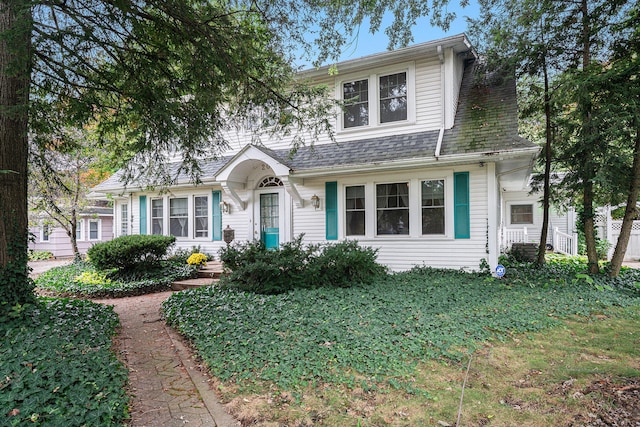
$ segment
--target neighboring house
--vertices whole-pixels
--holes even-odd
[[[501,250],[501,227],[518,222],[536,221],[535,213],[508,204],[526,190],[531,167],[540,148],[518,135],[515,83],[513,79],[486,75],[478,65],[478,58],[465,35],[459,35],[340,63],[338,75],[329,75],[328,67],[302,72],[302,77],[335,87],[335,96],[346,103],[346,108],[335,115],[336,144],[325,138],[311,147],[302,147],[291,157],[287,138],[252,146],[250,136],[229,135],[233,145],[221,159],[202,159],[202,183],[195,187],[186,176],[178,175],[176,184],[164,192],[149,191],[134,184],[124,187],[119,172],[93,189],[95,196],[114,199],[115,234],[175,234],[179,248],[197,246],[213,254],[224,245],[222,228],[235,229],[235,241],[260,239],[272,247],[304,234],[305,242],[330,242],[349,238],[379,250],[379,261],[398,271],[418,265],[476,270],[483,258],[494,268]],[[179,163],[170,165],[177,172]]]
[[[85,255],[89,247],[98,242],[107,241],[113,239],[113,208],[109,207],[88,207],[79,214],[76,237],[79,252]],[[40,225],[31,227],[30,230],[34,237],[34,241],[29,242],[29,249],[36,251],[47,251],[52,253],[54,257],[70,257],[74,256],[70,239],[65,230],[51,219],[40,218],[37,221]]]

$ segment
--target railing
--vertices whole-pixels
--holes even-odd
[[[578,251],[578,241],[577,234],[575,233],[571,235],[561,232],[555,227],[553,234],[553,247],[555,252],[561,253],[567,255],[577,255]]]
[[[525,243],[529,242],[527,227],[517,229],[513,229],[503,228],[502,242],[502,246],[505,250],[510,248],[513,243]]]

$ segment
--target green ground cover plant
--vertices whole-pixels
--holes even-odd
[[[236,415],[247,422],[258,419],[296,425],[309,425],[319,420],[331,419],[328,425],[355,425],[359,418],[370,421],[359,425],[417,425],[397,413],[430,413],[424,408],[442,397],[441,380],[451,389],[452,380],[432,379],[425,370],[441,373],[444,369],[460,385],[460,369],[471,354],[481,354],[491,347],[520,341],[541,331],[560,330],[570,321],[615,317],[623,310],[636,314],[629,325],[619,326],[620,330],[637,331],[640,273],[628,269],[618,280],[603,276],[583,278],[585,263],[562,260],[541,268],[504,261],[508,264],[506,278],[498,279],[482,274],[424,268],[387,276],[369,285],[346,288],[297,289],[278,295],[266,295],[212,287],[176,293],[163,305],[166,321],[189,338],[214,376],[220,380],[219,389],[227,394]],[[398,408],[398,402],[411,400],[417,407],[404,411]],[[565,354],[561,360],[551,362],[555,370],[569,358]],[[387,411],[387,415],[373,422],[372,413]],[[262,408],[245,408],[253,400],[261,402]],[[621,373],[639,375],[638,369],[621,369]],[[547,421],[535,416],[529,425]],[[637,337],[631,337],[630,349],[636,348]],[[422,420],[425,425],[434,425],[437,420]],[[340,420],[329,413],[347,414]],[[388,395],[401,396],[394,400]],[[383,401],[390,404],[385,410]]]
[[[0,319],[0,334],[3,343],[0,349],[0,425],[7,426],[79,426],[90,425],[111,426],[122,425],[128,417],[128,397],[126,393],[127,372],[111,350],[111,341],[118,323],[118,319],[112,308],[82,300],[40,298],[37,304],[16,307]]]
[[[29,250],[28,255],[29,261],[36,261],[52,259],[53,255],[51,252],[47,251],[37,251]]]
[[[182,279],[193,277],[196,272],[195,268],[186,264],[179,264],[163,261],[153,268],[118,270],[114,269],[106,270],[97,270],[91,263],[79,261],[65,266],[56,267],[40,275],[35,281],[38,289],[52,295],[61,296],[72,296],[92,298],[115,298],[132,296],[161,291],[169,290],[172,282]]]

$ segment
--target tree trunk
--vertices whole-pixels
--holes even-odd
[[[548,75],[547,71],[546,60],[543,65],[544,83],[544,100],[545,122],[545,134],[546,138],[545,147],[545,163],[544,178],[543,201],[543,220],[540,241],[537,256],[537,264],[542,266],[545,262],[546,246],[548,233],[549,221],[550,189],[550,180],[552,156],[551,150],[552,144],[551,119],[551,112]]]
[[[27,205],[28,106],[30,79],[30,49],[31,29],[30,2],[26,0],[4,1],[0,2],[0,34],[4,35],[0,43],[0,275],[0,298],[11,305],[21,303],[26,296],[7,288],[21,286],[21,280],[27,280],[27,271],[26,259],[28,222]]]
[[[627,201],[625,212],[620,232],[611,262],[610,276],[614,277],[618,276],[627,248],[633,224],[633,219],[635,215],[638,198],[640,194],[640,127],[636,125],[636,136],[630,186]]]

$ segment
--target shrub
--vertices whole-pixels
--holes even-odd
[[[192,265],[206,265],[206,260],[207,262],[208,258],[205,254],[201,253],[197,252],[199,253],[194,253],[189,256],[186,261],[187,264]]]
[[[34,261],[47,260],[53,257],[52,253],[48,251],[39,251],[29,250],[28,256],[29,260],[30,261]]]
[[[220,257],[229,275],[223,280],[226,286],[263,294],[276,294],[299,288],[336,287],[348,287],[359,283],[368,284],[385,272],[385,268],[376,262],[377,251],[370,248],[362,248],[354,241],[348,241],[336,244],[302,246],[302,235],[293,241],[282,244],[279,249],[267,249],[262,242],[237,243],[220,250]]]
[[[119,237],[110,241],[95,244],[88,251],[88,255],[91,262],[97,269],[104,270],[115,268],[124,270],[138,268],[145,269],[159,264],[159,261],[165,257],[169,249],[175,242],[175,236],[143,235],[130,235]]]

